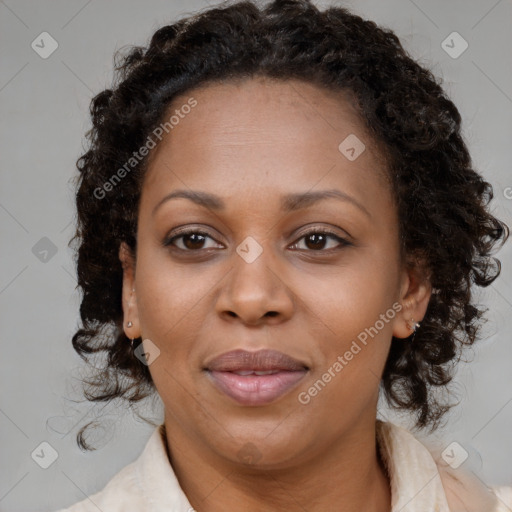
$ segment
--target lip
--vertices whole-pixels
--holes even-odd
[[[234,350],[220,355],[207,363],[204,369],[216,388],[240,404],[253,406],[265,405],[274,401],[292,389],[307,373],[310,369],[304,363],[276,350],[261,350],[254,352],[243,350]],[[258,375],[253,372],[266,372],[266,374]]]

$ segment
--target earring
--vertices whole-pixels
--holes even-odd
[[[129,329],[130,328],[133,326],[133,323],[130,321],[128,321],[126,325]],[[133,348],[133,346],[134,338],[130,338],[130,343],[132,350]]]
[[[412,317],[410,321],[408,324],[408,328],[412,330],[413,331],[412,335],[411,342],[414,340],[417,330],[420,326],[420,323],[416,322],[415,323],[413,318]]]
[[[415,323],[413,318],[412,317],[410,321],[408,324],[409,329],[411,329],[414,333],[420,327],[420,323],[416,322]]]

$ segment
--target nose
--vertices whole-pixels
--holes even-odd
[[[238,320],[248,325],[255,326],[262,324],[276,324],[287,320],[292,316],[294,307],[292,292],[282,278],[283,274],[272,259],[268,256],[270,249],[266,248],[256,260],[249,263],[235,253],[233,257],[233,267],[222,282],[222,288],[218,296],[216,304],[217,313],[227,320],[234,321]]]

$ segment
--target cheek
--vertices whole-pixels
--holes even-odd
[[[330,295],[333,300],[328,300],[329,290],[321,290],[322,302],[315,302],[316,311],[321,311],[320,316],[323,329],[317,333],[317,349],[322,355],[317,357],[318,364],[307,383],[298,390],[297,402],[309,408],[309,416],[324,418],[327,410],[335,425],[340,425],[347,421],[347,416],[361,414],[372,402],[377,400],[381,376],[391,344],[393,320],[396,314],[393,308],[390,295],[382,282],[378,283],[367,274],[363,277],[355,274],[349,278],[332,283],[338,290]]]
[[[364,329],[371,326],[379,319],[379,315],[390,309],[395,298],[395,292],[398,274],[389,253],[386,260],[379,254],[385,254],[371,248],[355,251],[338,267],[330,267],[328,275],[323,276],[300,273],[294,278],[299,282],[301,292],[297,295],[308,305],[308,310],[312,316],[324,321],[326,329],[332,327],[331,338],[334,334],[345,343],[348,338],[355,337]]]
[[[181,409],[185,410],[192,405],[187,403],[190,397],[183,389],[193,389],[192,380],[194,376],[190,369],[194,367],[193,356],[199,333],[205,317],[207,301],[206,296],[212,285],[208,279],[197,279],[190,270],[182,266],[170,263],[170,258],[158,250],[144,250],[143,247],[138,255],[136,281],[138,310],[141,332],[143,339],[149,338],[159,349],[159,355],[148,368],[159,394],[170,410]]]
[[[389,351],[396,312],[392,307],[396,298],[395,293],[398,276],[398,266],[395,262],[392,251],[383,251],[383,244],[378,247],[369,247],[359,251],[342,267],[331,273],[330,279],[318,279],[316,283],[304,287],[304,298],[311,315],[310,323],[318,319],[319,330],[315,334],[318,350],[322,353],[321,364],[315,369],[314,382],[320,379],[329,383],[324,388],[320,382],[317,387],[321,390],[322,399],[318,401],[336,401],[343,397],[347,402],[368,399],[374,394],[380,380],[380,376]],[[359,390],[355,395],[353,390]],[[313,395],[318,391],[312,390]]]
[[[218,277],[218,273],[200,271],[200,276],[194,265],[178,264],[172,262],[166,252],[158,249],[144,249],[141,245],[141,250],[137,262],[136,280],[139,320],[143,336],[150,338],[158,345],[162,345],[167,351],[187,344],[187,339],[192,338],[202,324],[201,318],[205,316],[208,305],[208,296]],[[178,338],[181,343],[177,344],[170,343]]]

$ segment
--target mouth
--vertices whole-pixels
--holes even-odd
[[[288,392],[302,380],[309,370],[307,365],[283,353],[273,350],[262,350],[255,352],[251,352],[243,350],[235,350],[221,355],[207,363],[204,369],[216,389],[242,405],[259,406],[268,404],[276,400]]]

